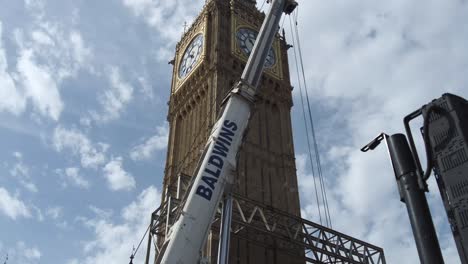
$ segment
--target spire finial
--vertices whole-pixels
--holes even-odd
[[[129,264],[133,264],[133,260],[135,255],[135,248],[133,245],[132,253],[130,257],[130,261]]]

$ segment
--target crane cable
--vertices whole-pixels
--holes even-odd
[[[312,113],[310,105],[307,86],[304,67],[302,52],[299,36],[298,25],[298,14],[299,10],[296,8],[295,23],[296,27],[295,28],[297,41],[298,45],[299,55],[302,72],[302,76],[304,84],[304,88],[306,96],[308,108],[309,116],[314,147],[316,161],[319,178],[321,182],[321,188],[325,209],[326,214],[328,218],[329,227],[332,227],[331,218],[329,210],[328,200],[325,183],[321,166],[320,154],[319,151],[314,125]]]
[[[264,0],[262,5],[261,6],[259,10],[262,10],[265,4],[266,0]]]
[[[304,87],[306,95],[307,102],[312,135],[313,139],[315,155],[317,167],[319,178],[321,182],[321,186],[326,215],[328,216],[329,227],[332,227],[331,218],[329,210],[328,200],[325,183],[322,170],[319,150],[314,126],[313,117],[311,111],[305,74],[303,59],[301,46],[299,37],[298,24],[298,15],[299,10],[297,8],[296,11],[295,22],[296,26],[295,29],[298,46],[300,62],[302,71],[302,75],[304,83]]]
[[[319,179],[321,196],[324,208],[325,220],[327,226],[331,228],[332,226],[331,218],[329,209],[328,200],[325,183],[321,166],[320,154],[319,151],[312,113],[308,93],[308,89],[305,74],[302,52],[299,35],[298,26],[298,10],[297,8],[294,14],[295,31],[291,24],[291,33],[293,36],[294,52],[295,56],[299,87],[300,89],[301,100],[304,100],[302,91],[302,87],[304,88],[308,111],[308,115],[311,131],[316,166],[313,166],[314,162],[313,163],[310,144],[308,144],[309,157],[311,164],[314,180],[315,182],[315,174],[314,167],[316,167],[317,175]],[[305,122],[306,131],[307,137],[309,143],[309,135],[307,127],[307,122]],[[297,64],[297,57],[299,57],[300,63],[300,70]],[[303,87],[301,84],[300,77],[299,77],[301,71],[302,77]],[[304,104],[303,107],[303,114],[305,120],[305,115]],[[296,41],[297,43],[297,53],[299,53],[299,56],[296,55]],[[290,19],[290,25],[291,23],[291,17]],[[317,206],[320,207],[319,203]]]
[[[309,157],[312,169],[313,174],[314,173],[314,165],[312,157],[311,147],[310,142],[308,129],[305,110],[303,94],[302,93],[302,84],[300,80],[300,77],[298,73],[297,75],[299,89],[300,93],[302,109],[304,122],[306,132],[307,146],[308,144],[309,153]],[[320,224],[323,225],[322,221],[321,212],[319,204],[318,190],[317,189],[316,177],[313,175],[313,180],[315,191],[318,215],[319,215]],[[294,54],[296,69],[297,74],[299,70],[296,47],[292,50],[294,51]],[[293,32],[292,20],[290,18],[289,20],[290,22],[291,32]],[[293,37],[292,39],[293,43],[293,47],[295,47],[295,38]]]
[[[151,225],[149,225],[140,241],[136,249],[134,248],[133,247],[132,253],[130,257],[130,263],[133,263],[133,260],[141,245],[141,244],[146,236],[151,227]]]

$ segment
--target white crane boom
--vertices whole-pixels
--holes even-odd
[[[257,86],[261,76],[266,58],[278,29],[282,13],[290,14],[298,4],[293,0],[273,0],[268,14],[263,23],[251,54],[242,75],[241,80],[234,88],[225,102],[224,111],[213,128],[208,141],[201,164],[197,170],[193,184],[180,215],[166,236],[166,241],[155,263],[162,264],[193,264],[199,261],[200,253],[205,242],[213,219],[216,214],[216,210],[224,192],[230,174],[236,169],[236,160],[249,120],[252,106],[256,93]]]

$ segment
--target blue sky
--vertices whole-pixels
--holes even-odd
[[[167,62],[173,57],[175,44],[182,34],[184,22],[190,23],[202,8],[204,1],[115,0],[107,1],[20,0],[0,0],[0,216],[0,261],[7,252],[11,263],[127,263],[133,245],[138,243],[146,228],[151,211],[158,207],[165,160],[168,128],[166,118],[172,68]],[[332,1],[299,1],[299,27],[310,99],[313,108],[334,228],[383,247],[389,263],[417,263],[417,255],[404,205],[399,201],[393,176],[383,147],[372,154],[361,154],[358,149],[380,132],[401,133],[403,116],[448,91],[468,98],[468,27],[466,23],[467,1],[413,1],[395,0],[384,3],[368,0]],[[293,90],[295,104],[292,114],[303,217],[317,221],[310,165],[307,158],[298,89]],[[428,197],[447,263],[459,263],[435,182],[431,179]],[[290,65],[295,80],[296,69]]]

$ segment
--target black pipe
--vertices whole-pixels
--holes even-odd
[[[406,205],[412,228],[420,260],[422,264],[443,264],[444,262],[432,219],[424,191],[418,184],[417,168],[414,161],[412,153],[410,149],[405,135],[401,134],[396,134],[389,137],[387,142],[398,186],[402,200]]]
[[[408,123],[422,114],[422,107],[406,116],[403,121],[404,121],[405,130],[408,137],[409,144],[409,148],[414,161],[415,161],[415,165],[417,170],[418,182],[419,186],[424,189],[424,191],[428,192],[428,187],[426,181],[423,180],[423,177],[424,173],[422,169],[419,157],[416,148],[412,134],[410,124]]]

